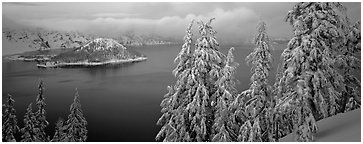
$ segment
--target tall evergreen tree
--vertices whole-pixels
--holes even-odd
[[[229,104],[228,103],[219,103],[218,100],[225,99],[225,102],[232,101],[228,99],[234,96],[227,93],[233,94],[232,93],[233,88],[222,87],[222,94],[219,87],[218,82],[225,81],[220,79],[226,78],[230,79],[234,77],[231,75],[227,76],[223,76],[223,71],[222,71],[226,64],[226,56],[219,51],[219,44],[216,39],[216,31],[213,30],[211,23],[214,19],[214,18],[205,23],[200,20],[199,32],[202,36],[196,40],[196,48],[194,54],[193,53],[194,61],[193,66],[191,70],[192,72],[192,77],[195,83],[194,88],[196,94],[192,97],[192,101],[188,105],[186,109],[188,110],[190,114],[189,116],[191,120],[191,128],[196,134],[195,141],[211,141],[214,136],[223,127],[217,127],[222,125],[216,125],[213,127],[214,121],[220,119],[221,115],[215,113],[221,111],[227,111],[226,109]],[[227,83],[232,80],[228,80],[226,85],[233,86]],[[218,103],[217,107],[213,105],[214,103]],[[227,133],[224,135],[227,136]]]
[[[214,136],[212,140],[212,141],[219,142],[227,142],[234,141],[237,137],[233,130],[235,124],[233,122],[233,114],[229,110],[228,108],[233,101],[236,96],[237,92],[235,84],[235,80],[234,75],[236,71],[236,67],[238,66],[238,63],[234,62],[233,52],[234,48],[232,47],[229,51],[227,56],[226,63],[220,74],[221,78],[216,81],[217,86],[218,84],[218,88],[215,94],[220,95],[220,96],[216,98],[216,105],[212,104],[215,108],[216,109],[214,117],[215,117],[214,123],[213,127],[216,134]]]
[[[59,118],[55,125],[56,125],[55,128],[55,133],[52,140],[50,141],[53,142],[60,142],[67,141],[66,136],[66,126],[64,124],[64,120],[61,118]]]
[[[251,142],[262,141],[273,141],[271,128],[272,122],[271,118],[272,110],[270,102],[271,98],[271,88],[268,84],[267,78],[269,77],[270,66],[272,61],[272,57],[270,52],[272,48],[270,44],[270,40],[266,32],[266,26],[265,22],[261,21],[257,27],[257,32],[254,39],[254,43],[256,46],[253,51],[246,58],[247,63],[252,65],[251,72],[252,70],[251,83],[250,88],[242,93],[238,98],[244,100],[235,100],[232,107],[237,107],[237,114],[243,114],[238,118],[244,118],[240,120],[242,125],[240,125],[239,132],[238,141],[247,141]]]
[[[199,32],[202,38],[198,38],[196,42],[194,53],[191,52],[192,38],[191,24],[188,28],[184,46],[176,59],[179,63],[177,67],[173,72],[177,78],[176,86],[172,87],[168,87],[169,93],[165,95],[165,99],[161,103],[163,115],[159,120],[158,124],[163,126],[156,137],[157,140],[170,141],[211,141],[216,133],[218,133],[221,128],[217,127],[213,127],[216,117],[215,113],[217,110],[214,104],[216,104],[218,99],[222,96],[218,86],[216,83],[221,77],[221,72],[226,64],[226,56],[218,51],[219,45],[215,36],[216,32],[212,28],[211,23],[213,20],[212,18],[208,23],[199,22]]]
[[[361,100],[360,91],[360,81],[353,74],[356,70],[360,70],[360,60],[357,55],[360,54],[361,42],[360,26],[360,21],[359,21],[352,25],[348,25],[346,32],[346,40],[343,46],[338,50],[340,50],[336,59],[337,64],[339,69],[343,71],[344,82],[344,86],[342,94],[342,98],[340,102],[339,101],[341,108],[340,112],[344,112],[355,109],[360,107]],[[347,19],[348,24],[351,23]]]
[[[36,119],[35,128],[39,131],[36,133],[36,137],[38,141],[44,142],[49,141],[49,138],[45,132],[45,128],[49,125],[48,121],[46,119],[46,114],[45,107],[46,107],[44,94],[43,93],[44,90],[43,81],[40,81],[40,83],[38,87],[39,91],[38,95],[36,99],[36,104],[38,109],[37,110],[35,114]]]
[[[20,141],[25,142],[33,142],[38,141],[36,137],[37,131],[37,129],[35,127],[36,119],[34,114],[32,110],[32,103],[28,106],[26,114],[24,116],[24,127],[20,130],[22,133],[22,137],[21,135],[22,140]]]
[[[5,142],[16,142],[15,136],[13,135],[19,131],[19,127],[17,125],[16,111],[14,107],[14,105],[15,101],[9,93],[8,96],[7,102],[4,109],[5,109],[2,120],[2,141]]]
[[[271,103],[272,109],[272,117],[273,123],[272,127],[273,135],[273,141],[278,142],[280,138],[292,132],[292,126],[289,126],[292,124],[288,117],[291,115],[285,113],[285,111],[281,111],[281,109],[279,109],[279,105],[276,104],[280,103],[281,105],[281,101],[285,101],[287,99],[282,99],[284,98],[279,90],[280,86],[280,81],[282,77],[283,73],[283,68],[281,63],[279,64],[278,64],[276,72],[275,81],[272,90],[272,99]]]
[[[67,132],[66,139],[72,142],[85,142],[87,138],[87,132],[88,132],[86,128],[87,122],[83,115],[82,108],[81,110],[81,105],[78,92],[76,88],[76,92],[74,100],[75,101],[71,104],[70,111],[71,112],[69,116],[68,115],[68,119],[66,122]]]
[[[187,82],[191,80],[190,74],[191,76],[191,70],[193,59],[192,50],[191,48],[193,40],[192,38],[193,34],[192,28],[194,21],[194,19],[188,27],[186,31],[187,31],[186,35],[184,38],[185,43],[183,45],[181,50],[175,59],[175,62],[179,61],[178,65],[173,71],[173,73],[177,79],[175,86],[167,86],[168,92],[164,97],[166,98],[161,102],[162,111],[163,115],[159,119],[157,123],[158,125],[162,125],[161,129],[156,137],[156,140],[171,141],[191,141],[190,135],[188,131],[189,131],[188,123],[186,113],[183,109],[190,96],[187,97],[188,93],[187,92],[190,87],[190,83]],[[184,98],[184,100],[177,100]]]
[[[336,114],[339,107],[337,100],[341,98],[341,93],[343,77],[333,68],[334,60],[334,53],[339,49],[345,38],[343,28],[346,23],[342,17],[346,10],[340,3],[313,2],[305,3],[297,3],[292,10],[288,12],[287,20],[293,26],[294,36],[290,41],[282,54],[283,60],[283,68],[282,78],[280,79],[279,92],[283,99],[290,99],[287,101],[280,101],[278,109],[288,109],[290,115],[297,141],[313,141],[313,134],[317,129],[315,121]]]
[[[231,128],[233,129],[235,135],[236,134],[237,135],[234,139],[233,141],[248,141],[249,136],[252,126],[250,122],[249,120],[248,122],[248,117],[246,113],[245,106],[246,108],[246,103],[251,97],[251,89],[248,89],[244,91],[237,95],[231,103],[228,109],[232,114],[232,116],[230,120],[232,124]]]

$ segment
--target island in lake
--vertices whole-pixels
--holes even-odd
[[[143,55],[136,52],[131,52],[124,46],[116,41],[112,39],[102,38],[98,38],[78,48],[59,54],[55,56],[51,57],[49,61],[44,61],[37,64],[38,67],[43,68],[69,67],[89,67],[106,65],[127,63],[136,62],[147,60],[147,57]]]

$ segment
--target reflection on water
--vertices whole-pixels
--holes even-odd
[[[160,128],[155,124],[160,116],[160,103],[166,93],[166,86],[175,84],[175,79],[171,72],[176,66],[173,62],[180,49],[180,45],[163,45],[161,46],[152,46],[134,47],[135,50],[147,56],[149,60],[141,62],[123,65],[92,68],[76,68],[68,69],[64,68],[50,69],[40,69],[36,68],[35,63],[15,61],[7,62],[3,61],[3,101],[6,94],[12,94],[16,102],[16,107],[19,127],[23,126],[23,118],[26,108],[30,102],[34,102],[37,94],[37,85],[41,78],[45,83],[45,93],[47,108],[47,120],[51,123],[47,128],[48,134],[54,135],[54,128],[56,120],[60,117],[66,119],[69,113],[69,108],[74,98],[75,88],[77,88],[79,92],[84,115],[88,122],[88,141],[153,141]],[[245,63],[244,59],[251,51],[252,46],[233,46],[237,49],[234,52],[235,59],[240,65],[237,70],[236,78],[241,82],[237,86],[239,92],[249,87],[250,69]],[[274,81],[275,68],[281,54],[281,50],[272,52],[275,60],[269,81]],[[231,45],[227,47],[222,47],[221,51],[226,54]]]

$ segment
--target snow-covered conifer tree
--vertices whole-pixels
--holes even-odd
[[[222,92],[218,92],[219,86],[215,83],[222,77],[221,72],[226,64],[226,56],[222,53],[218,51],[219,45],[215,36],[216,32],[212,28],[211,23],[213,19],[211,19],[208,23],[199,22],[199,32],[202,38],[198,38],[196,42],[194,53],[191,52],[192,38],[192,32],[191,30],[192,24],[188,27],[184,45],[176,60],[180,60],[177,67],[173,72],[177,79],[176,85],[173,87],[168,87],[169,93],[165,95],[165,99],[161,102],[163,116],[159,119],[158,124],[163,126],[156,137],[157,140],[170,141],[212,141],[215,134],[221,130],[220,125],[213,127],[215,120],[216,107],[215,106]]]
[[[35,127],[36,119],[34,114],[32,110],[32,103],[28,105],[27,111],[24,116],[24,127],[20,130],[22,133],[22,137],[21,135],[22,140],[20,141],[25,142],[34,142],[38,141],[36,137],[37,129]]]
[[[360,20],[353,25],[348,27],[347,26],[346,41],[343,46],[339,50],[339,54],[336,58],[336,62],[338,66],[338,68],[342,70],[343,71],[344,83],[344,88],[342,94],[342,98],[340,102],[341,109],[340,112],[344,112],[355,109],[360,107],[360,98],[361,100],[360,91],[360,82],[353,74],[354,70],[359,70],[360,72],[360,60],[358,56],[358,54],[360,54],[361,37],[360,32]]]
[[[240,126],[239,131],[238,141],[248,141],[252,142],[261,141],[272,141],[272,128],[269,128],[271,124],[271,108],[270,101],[272,98],[270,97],[271,93],[271,88],[268,84],[267,78],[269,77],[270,66],[272,61],[271,53],[270,52],[272,48],[270,44],[270,40],[266,32],[266,26],[265,22],[261,21],[257,27],[257,31],[256,35],[254,39],[254,43],[256,47],[246,58],[247,63],[252,65],[251,71],[253,73],[251,77],[251,84],[249,89],[241,93],[234,102],[232,107],[237,107],[236,114],[243,115],[237,117],[244,118],[240,120],[242,125]],[[242,101],[237,99],[243,99]]]
[[[215,82],[218,86],[218,88],[215,94],[218,95],[217,99],[212,106],[215,106],[216,111],[215,112],[215,121],[213,126],[216,134],[214,136],[212,140],[212,141],[219,142],[228,142],[233,141],[236,139],[236,135],[233,131],[234,122],[232,119],[234,118],[232,113],[230,112],[228,108],[236,96],[237,92],[235,84],[235,80],[234,75],[236,71],[237,70],[235,70],[238,65],[238,63],[234,62],[233,52],[234,48],[232,47],[229,51],[227,57],[226,63],[222,70],[220,75],[221,77]]]
[[[81,105],[78,92],[76,88],[76,92],[75,96],[74,101],[71,105],[70,110],[71,113],[69,114],[68,119],[66,122],[66,126],[67,130],[66,139],[71,142],[85,142],[87,138],[87,130],[86,128],[87,122],[83,115],[82,108],[81,110]]]
[[[15,100],[14,100],[10,94],[8,94],[8,98],[6,102],[7,102],[4,109],[5,109],[2,120],[2,141],[5,142],[16,142],[15,136],[13,135],[19,131],[19,127],[17,125],[16,111],[14,107]]]
[[[43,93],[44,90],[43,81],[40,81],[40,83],[38,87],[38,95],[36,99],[36,104],[38,109],[37,110],[35,113],[36,120],[35,125],[35,129],[39,130],[36,133],[36,139],[42,142],[50,141],[49,140],[49,138],[45,132],[45,128],[49,125],[48,121],[46,119],[46,114],[45,107],[46,107],[44,94]]]
[[[56,125],[55,129],[55,133],[52,140],[50,141],[53,142],[60,142],[67,141],[66,138],[66,127],[64,125],[64,120],[61,118],[59,118],[55,125]]]
[[[173,71],[173,73],[177,79],[175,86],[167,86],[168,92],[160,105],[162,108],[161,112],[164,114],[159,118],[157,124],[163,126],[156,137],[156,140],[171,141],[191,141],[191,139],[188,126],[188,122],[187,117],[184,111],[186,101],[190,98],[188,91],[190,87],[188,81],[191,81],[190,76],[193,59],[191,47],[192,45],[192,39],[193,33],[192,28],[194,21],[194,19],[188,27],[186,31],[186,35],[184,38],[185,43],[183,45],[181,50],[177,56],[174,62],[179,61],[178,65]]]
[[[345,37],[342,28],[345,24],[344,19],[340,16],[344,15],[346,9],[339,3],[314,2],[304,3],[297,3],[292,10],[288,12],[287,20],[293,26],[294,36],[290,41],[282,54],[283,62],[282,66],[283,72],[279,87],[280,94],[284,99],[288,99],[287,102],[283,100],[279,101],[279,106],[288,107],[292,119],[294,132],[298,141],[310,141],[313,139],[312,135],[316,130],[315,121],[336,114],[339,107],[337,100],[341,98],[341,94],[339,90],[342,89],[342,85],[343,77],[333,68],[334,60],[334,53],[341,45],[344,41]],[[287,109],[279,107],[278,109]]]

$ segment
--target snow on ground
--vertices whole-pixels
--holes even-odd
[[[346,113],[342,113],[335,116],[324,119],[317,122],[318,127],[318,131],[314,136],[314,141],[319,142],[360,142],[361,140],[361,109],[357,109]],[[293,142],[293,136],[294,135],[290,134],[285,137],[279,140],[282,142]]]

